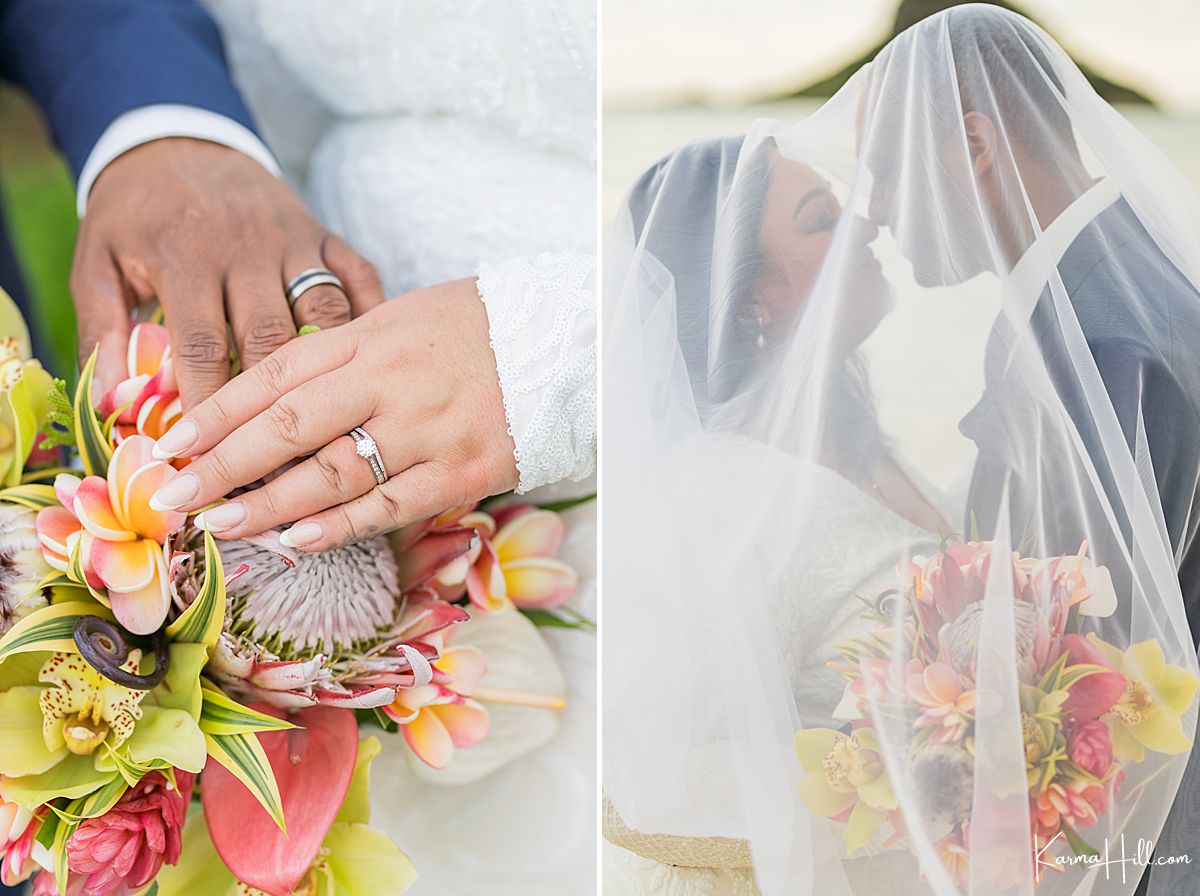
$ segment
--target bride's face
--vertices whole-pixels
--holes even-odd
[[[809,301],[817,278],[821,273],[840,221],[846,214],[828,184],[812,167],[776,155],[772,165],[759,232],[766,267],[755,291],[755,313],[768,343],[790,332]],[[850,352],[871,333],[890,306],[890,290],[869,244],[879,235],[876,227],[863,217],[854,216],[849,236],[849,249],[838,262],[838,270],[826,272],[835,277],[839,339]]]

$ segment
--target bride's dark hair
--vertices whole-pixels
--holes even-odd
[[[753,298],[769,262],[761,240],[761,221],[778,147],[773,138],[762,142],[744,160],[740,157],[745,136],[703,140],[685,145],[652,167],[635,185],[627,200],[639,238],[652,222],[652,238],[646,240],[643,248],[670,272],[675,285],[677,330],[700,418],[713,421],[731,404],[765,401],[772,367],[769,349],[759,350],[753,318]],[[828,435],[833,449],[850,475],[865,475],[878,458],[885,442],[875,413],[866,367],[861,358],[853,354],[842,364],[824,394],[839,411],[828,418]],[[720,236],[732,248],[728,258],[714,259],[713,247],[718,244],[717,231],[724,221],[735,221],[732,232]],[[729,214],[731,201],[741,209],[756,209],[755,214]],[[723,362],[713,370],[713,351],[719,347]],[[714,310],[714,300],[725,304]]]

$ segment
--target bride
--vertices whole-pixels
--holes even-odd
[[[207,4],[223,31],[234,75],[287,176],[304,189],[315,213],[380,269],[388,295],[400,296],[343,328],[305,337],[284,387],[302,408],[290,448],[274,457],[270,447],[234,452],[250,465],[220,471],[244,485],[297,456],[318,454],[262,489],[240,496],[235,518],[205,518],[212,532],[225,539],[291,523],[290,545],[305,552],[322,550],[512,488],[543,501],[589,494],[595,454],[595,4],[574,0],[534,4],[332,3],[321,0],[211,0]],[[499,747],[465,751],[441,774],[408,765],[401,749],[386,749],[373,770],[375,823],[389,831],[421,872],[413,894],[556,894],[588,892],[595,880],[595,651],[590,634],[555,630],[544,636],[564,674],[568,707],[557,722],[544,711],[499,707],[491,720]],[[594,511],[587,506],[570,511],[564,558],[584,576],[573,605],[594,619]],[[189,467],[186,493],[158,497],[198,509],[220,482],[202,460]],[[374,437],[391,480],[379,489],[346,433],[360,424]],[[205,450],[223,439],[200,405],[192,415],[201,429],[190,450]],[[335,489],[314,464],[325,459],[348,473]],[[356,361],[340,356],[345,338],[357,340]],[[342,377],[337,388],[321,387],[321,374]]]
[[[1145,139],[1099,99],[1063,51],[1025,18],[991,6],[965,5],[930,18],[901,35],[814,115],[797,125],[758,121],[743,138],[684,146],[651,170],[632,190],[605,246],[604,391],[605,433],[605,891],[612,896],[894,896],[1131,896],[1143,869],[1113,873],[1080,859],[1129,837],[1158,841],[1161,856],[1187,852],[1186,819],[1197,792],[1184,772],[1196,725],[1192,535],[1198,460],[1169,423],[1198,419],[1200,379],[1178,340],[1200,338],[1200,238],[1194,194]],[[1150,894],[1194,891],[1192,872],[1154,867],[1144,882]],[[1151,718],[1171,736],[1127,739]]]

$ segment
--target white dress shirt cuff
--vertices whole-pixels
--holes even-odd
[[[241,152],[257,161],[277,177],[281,174],[279,164],[263,142],[245,126],[221,114],[191,106],[172,104],[158,104],[135,109],[121,115],[109,125],[91,151],[81,171],[77,186],[77,211],[80,218],[85,215],[88,196],[95,181],[104,168],[120,155],[144,143],[168,137],[184,137],[205,140],[224,145]]]

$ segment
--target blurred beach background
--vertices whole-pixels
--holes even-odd
[[[607,226],[627,189],[646,168],[675,147],[693,138],[741,133],[758,117],[794,122],[804,118],[906,25],[953,4],[929,0],[704,0],[603,0],[603,210]],[[1200,191],[1200,2],[1189,0],[1028,0],[1010,5],[1043,26],[1091,77],[1099,90],[1164,151]]]
[[[678,146],[693,139],[744,133],[753,120],[766,117],[794,124],[811,113],[896,34],[909,25],[956,3],[932,0],[604,0],[602,204],[605,227],[609,227],[627,190],[648,167]],[[963,301],[968,287],[917,288],[908,265],[885,230],[871,245],[898,297],[895,309],[863,345],[884,429],[912,451],[906,461],[942,491],[950,505],[964,500],[976,446],[958,432],[958,424],[983,388],[982,351],[999,309],[1000,281],[994,274],[979,275],[996,281],[992,302]],[[1098,92],[1159,146],[1200,192],[1200,3],[1195,0],[1015,0],[1009,7],[1037,21],[1072,55]],[[952,383],[930,390],[948,368],[958,372]],[[924,343],[938,346],[935,352],[912,351]]]

